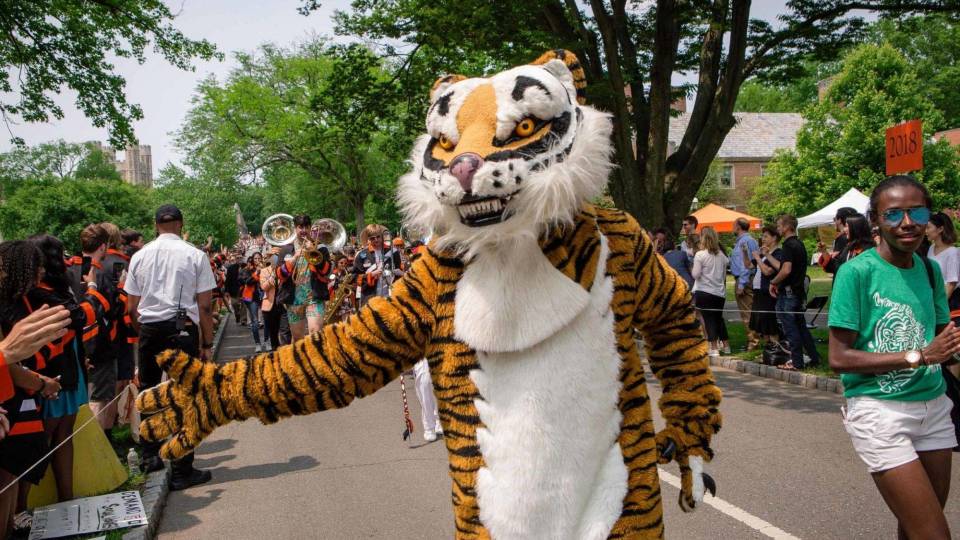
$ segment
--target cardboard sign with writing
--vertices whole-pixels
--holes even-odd
[[[886,172],[887,176],[923,169],[923,148],[922,121],[918,119],[896,125],[886,130]]]
[[[147,519],[139,492],[135,491],[128,491],[78,499],[35,509],[29,540],[39,540],[93,533],[147,524]]]

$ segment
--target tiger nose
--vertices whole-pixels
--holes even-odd
[[[461,186],[466,193],[472,193],[472,183],[473,177],[477,170],[483,165],[483,161],[482,157],[475,153],[465,153],[456,157],[451,163],[449,168],[451,174],[457,178]]]

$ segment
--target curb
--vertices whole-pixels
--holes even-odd
[[[122,536],[122,540],[152,540],[156,537],[160,522],[169,492],[169,487],[172,471],[170,463],[166,461],[164,469],[150,473],[147,477],[141,496],[148,522],[146,525],[131,529]],[[214,351],[214,358],[216,358],[227,326],[226,320],[222,319],[213,341]]]
[[[782,370],[777,367],[739,359],[735,357],[724,356],[722,357],[709,357],[710,365],[721,367],[743,373],[760,377],[777,380],[811,389],[843,395],[843,386],[838,379],[799,372]]]
[[[147,478],[141,497],[148,520],[148,524],[132,529],[122,536],[122,540],[146,540],[153,539],[156,535],[166,502],[169,491],[169,484],[171,473],[171,465],[167,463],[164,469],[150,473]]]

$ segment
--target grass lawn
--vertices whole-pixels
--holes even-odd
[[[832,288],[832,275],[825,272],[818,266],[811,266],[806,270],[811,279],[810,294],[808,294],[808,299],[818,296],[829,296]],[[726,297],[727,301],[735,301],[735,284],[733,276],[728,275],[726,282]]]
[[[761,350],[742,352],[735,352],[746,345],[746,335],[744,325],[739,322],[733,322],[727,321],[726,323],[728,332],[730,339],[731,348],[734,352],[734,356],[740,359],[757,362],[761,361]],[[821,358],[821,365],[814,368],[810,368],[802,370],[805,373],[809,373],[821,376],[825,376],[837,378],[827,364],[827,335],[828,333],[826,329],[814,329],[812,332],[814,339],[817,340],[816,346]]]

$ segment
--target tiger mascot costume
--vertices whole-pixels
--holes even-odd
[[[626,212],[593,207],[588,202],[603,192],[611,166],[611,117],[583,104],[584,73],[573,54],[558,49],[533,62],[485,78],[443,77],[433,87],[425,134],[412,151],[412,171],[399,180],[399,198],[408,221],[439,233],[387,298],[375,298],[354,316],[277,351],[216,366],[170,350],[160,360],[172,380],[139,395],[137,406],[152,415],[142,423],[141,434],[151,441],[170,437],[161,450],[166,459],[185,455],[218,426],[253,417],[270,424],[286,417],[342,407],[385,386],[423,357],[428,359],[448,454],[457,538],[532,539],[662,538],[663,522],[657,464],[677,460],[682,478],[680,507],[692,510],[713,481],[701,471],[712,456],[710,437],[720,428],[720,393],[709,368],[705,344],[686,285],[655,252],[647,235]],[[660,407],[667,426],[656,434],[635,330],[642,334],[650,367],[662,385]]]

